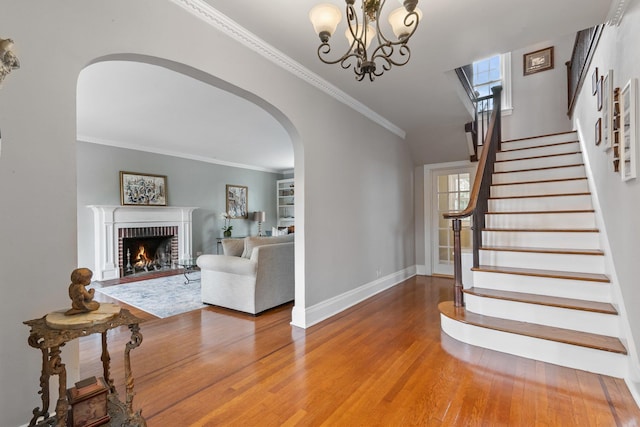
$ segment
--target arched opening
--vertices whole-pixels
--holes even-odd
[[[78,259],[80,265],[95,265],[96,255],[93,218],[89,205],[120,205],[119,171],[129,171],[167,176],[168,206],[193,206],[192,247],[194,258],[201,253],[215,253],[219,250],[216,236],[222,236],[220,214],[225,210],[224,197],[226,184],[248,184],[249,211],[267,211],[266,230],[277,224],[275,204],[275,180],[281,178],[299,178],[301,150],[297,133],[291,121],[275,107],[260,97],[193,67],[155,57],[130,54],[119,54],[96,59],[81,72],[78,81],[78,151]],[[301,179],[296,189],[296,301],[303,301],[304,289],[302,237],[302,219],[303,187]],[[235,221],[236,236],[255,235],[257,225],[249,219]]]

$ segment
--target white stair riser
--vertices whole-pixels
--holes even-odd
[[[561,213],[511,214],[487,214],[485,217],[485,228],[511,229],[592,229],[596,228],[596,222],[594,212],[585,212],[583,213]]]
[[[466,310],[483,315],[562,328],[603,335],[619,337],[619,319],[617,315],[600,313],[534,304],[483,297],[469,294],[464,294]]]
[[[601,274],[605,274],[604,260],[604,256],[594,255],[570,254],[544,253],[507,251],[481,250],[479,255],[480,259],[480,265],[520,268],[525,268],[558,271],[594,273]]]
[[[522,139],[515,141],[506,141],[501,144],[501,150],[505,151],[540,146],[565,142],[577,141],[578,137],[576,132],[563,133],[565,134],[552,135],[544,137]]]
[[[502,184],[522,182],[535,181],[554,180],[563,179],[582,178],[586,177],[585,167],[582,165],[576,166],[526,171],[498,173],[493,175],[492,184]]]
[[[494,170],[496,172],[502,172],[523,170],[540,168],[545,167],[552,167],[570,165],[583,164],[582,153],[575,153],[575,154],[546,157],[508,161],[502,162],[496,162]]]
[[[566,196],[536,197],[520,198],[492,199],[488,201],[490,212],[507,212],[530,211],[546,211],[569,210],[593,210],[591,195],[568,195]]]
[[[523,275],[498,273],[481,271],[473,271],[473,285],[476,287],[506,291],[536,294],[601,302],[611,302],[611,284],[604,282],[597,282],[582,280],[575,280],[556,278],[527,276]]]
[[[441,314],[441,322],[442,330],[448,335],[455,339],[469,344],[502,352],[554,364],[620,378],[627,376],[628,357],[621,354],[597,350],[551,341],[523,336],[480,327],[455,321]]]
[[[497,153],[496,158],[499,161],[507,160],[530,157],[546,155],[557,154],[574,153],[580,151],[580,147],[579,142],[564,143],[556,145],[533,147],[530,148],[512,151],[502,151]]]
[[[567,249],[601,249],[598,232],[528,232],[506,231],[483,231],[483,246],[516,247],[550,248]]]
[[[548,182],[531,183],[500,185],[492,185],[490,188],[490,196],[494,198],[503,197],[533,196],[538,195],[589,193],[588,182],[586,179],[579,179],[577,180],[572,180]]]

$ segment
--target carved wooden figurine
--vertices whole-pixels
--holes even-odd
[[[78,268],[73,271],[71,275],[71,283],[69,286],[69,296],[72,301],[72,308],[65,312],[65,315],[71,315],[90,312],[97,310],[101,304],[93,300],[95,289],[86,290],[86,286],[90,284],[93,273],[89,268]]]

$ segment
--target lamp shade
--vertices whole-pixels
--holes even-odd
[[[394,33],[399,40],[409,35],[414,29],[418,22],[414,17],[410,18],[408,24],[410,25],[405,25],[405,19],[408,14],[407,10],[403,7],[393,10],[389,15],[389,22],[391,26]],[[416,8],[414,11],[418,14],[418,20],[422,20],[422,13],[420,9]]]
[[[319,35],[322,33],[328,33],[330,37],[335,31],[337,26],[341,20],[342,16],[340,9],[336,6],[332,4],[320,4],[313,7],[309,12],[309,16],[315,31]]]
[[[266,220],[266,215],[265,211],[255,211],[253,214],[253,220],[259,222],[265,222]]]
[[[365,49],[367,49],[371,43],[371,41],[375,38],[376,34],[375,28],[370,24],[368,24],[367,27],[366,40],[362,40],[365,42]],[[349,43],[350,47],[353,43],[354,39],[349,27],[345,32],[345,36]],[[363,25],[358,25],[356,32],[356,37],[361,40],[364,38],[363,32]],[[359,48],[355,45],[355,49]]]

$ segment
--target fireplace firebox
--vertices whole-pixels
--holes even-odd
[[[119,229],[119,261],[120,277],[150,272],[177,268],[178,254],[178,227],[146,227],[124,228]]]

